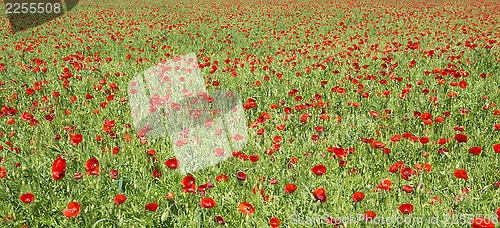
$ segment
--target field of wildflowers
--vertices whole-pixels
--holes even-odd
[[[2,14],[0,32],[0,210],[2,226],[13,227],[266,227],[494,227],[500,218],[499,188],[500,184],[500,109],[497,105],[500,97],[500,3],[493,1],[253,1],[210,0],[206,1],[111,1],[83,0],[64,4],[66,11],[37,26],[19,29],[12,14]],[[196,153],[210,147],[196,145],[209,139],[188,137],[189,131],[174,132],[167,124],[169,136],[149,137],[148,132],[164,127],[163,123],[138,129],[133,112],[137,84],[146,83],[135,77],[156,68],[162,77],[161,85],[182,81],[171,75],[179,70],[201,80],[199,90],[170,89],[148,100],[150,113],[181,109],[170,96],[181,91],[193,106],[199,100],[208,108],[217,106],[216,94],[236,93],[242,100],[231,110],[240,114],[239,123],[245,123],[238,134],[218,128],[213,109],[201,127],[213,127],[213,134],[229,137],[213,144],[217,161],[203,166],[183,168],[190,158],[176,152],[187,147]],[[162,64],[188,60],[189,67],[158,67]],[[186,115],[201,117],[206,115],[192,110]],[[184,118],[173,121],[182,129]]]

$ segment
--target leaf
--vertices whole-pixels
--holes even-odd
[[[118,192],[121,193],[122,191],[123,183],[123,179],[119,179],[118,182]]]
[[[162,213],[161,217],[161,221],[164,222],[165,222],[168,216],[168,210],[166,210]]]
[[[47,146],[47,148],[51,149],[53,151],[61,153],[61,151],[56,147],[51,146]]]

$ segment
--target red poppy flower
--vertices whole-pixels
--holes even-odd
[[[20,198],[23,202],[27,204],[31,204],[34,200],[34,195],[31,193],[26,193],[22,195],[21,194]]]
[[[445,148],[439,148],[438,152],[441,153],[445,154],[449,152],[449,150]]]
[[[428,137],[420,137],[420,139],[419,139],[422,145],[423,145],[429,142],[430,141]]]
[[[111,168],[110,173],[112,179],[116,179],[118,174],[118,171],[116,169],[112,169]]]
[[[146,150],[146,154],[150,156],[155,156],[156,154],[156,150],[152,149],[147,151]],[[165,166],[167,163],[168,162],[165,162]]]
[[[319,200],[321,202],[326,202],[327,198],[327,196],[325,190],[323,188],[319,188],[314,190],[313,191],[313,195],[317,201]]]
[[[314,173],[319,176],[320,176],[324,175],[326,171],[326,167],[325,166],[320,164],[321,165],[318,165],[314,167],[311,169],[313,173]]]
[[[458,178],[460,179],[464,179],[466,182],[467,180],[468,179],[466,170],[462,169],[457,169],[459,170],[455,170],[453,175]]]
[[[82,140],[82,135],[80,134],[77,134],[73,135],[71,138],[70,136],[71,143],[75,146],[77,146]]]
[[[469,149],[468,152],[469,153],[476,155],[479,155],[481,153],[482,149],[481,147],[473,147]]]
[[[140,130],[139,128],[138,134],[137,132],[138,137],[145,137],[146,133],[147,135],[147,130],[143,128],[141,128]]]
[[[28,88],[27,90],[26,88],[26,92],[28,96],[34,94],[35,92],[36,91],[32,88]]]
[[[67,206],[68,209],[64,209],[63,212],[64,216],[68,218],[72,217],[76,217],[79,213],[79,210],[81,205],[76,202],[71,201]]]
[[[119,153],[120,148],[118,147],[114,147],[112,151],[112,154],[115,155]]]
[[[254,195],[255,194],[258,194],[260,190],[260,195],[263,195],[264,193],[264,189],[262,188],[261,190],[259,187],[255,187],[255,189],[254,187],[252,191]]]
[[[320,115],[320,119],[324,120],[328,120],[330,117],[327,115]]]
[[[410,133],[405,133],[401,136],[404,138],[408,139],[413,135]]]
[[[463,80],[459,82],[459,87],[463,89],[464,89],[468,86],[467,85],[466,81]]]
[[[194,193],[196,187],[195,184],[195,179],[192,175],[188,175],[183,179],[182,184],[183,186],[182,191],[190,193]]]
[[[432,171],[432,166],[429,164],[425,163],[421,165],[422,169],[428,172]]]
[[[58,154],[58,158],[53,162],[52,171],[52,175],[53,179],[57,181],[62,179],[65,175],[66,166],[66,162],[64,158],[63,160]]]
[[[390,191],[393,189],[391,188],[392,182],[390,180],[386,179],[382,179],[381,181],[381,185],[375,185],[380,189],[388,191]]]
[[[98,160],[94,157],[87,161],[85,165],[86,169],[85,173],[89,175],[98,175],[99,171],[99,165]]]
[[[427,120],[432,118],[432,115],[429,113],[425,113],[421,114],[421,119],[423,120]]]
[[[494,228],[495,226],[495,224],[491,221],[483,217],[475,217],[471,222],[472,228]]]
[[[251,204],[246,202],[241,202],[243,203],[240,203],[239,207],[239,211],[240,211],[245,214],[247,215],[251,215],[249,214],[255,213],[255,209]]]
[[[205,195],[206,190],[210,189],[209,188],[213,187],[213,184],[211,183],[206,183],[206,184],[198,186],[197,190],[199,191],[197,192],[203,195]]]
[[[314,128],[316,129],[315,130],[318,132],[322,132],[326,129],[323,127],[318,126]]]
[[[165,195],[165,198],[170,199],[174,199],[174,193],[173,192],[168,192],[166,197]]]
[[[345,151],[342,147],[337,148],[335,147],[336,148],[329,147],[327,150],[327,151],[332,152],[338,157],[336,158],[341,158],[347,156],[346,152]]]
[[[377,118],[379,117],[379,114],[378,113],[374,111],[370,111],[369,113],[372,117]]]
[[[274,137],[273,138],[273,142],[274,144],[278,144],[281,143],[282,139],[282,137],[280,136],[276,136]]]
[[[404,185],[402,188],[402,192],[403,191],[407,193],[411,193],[413,191],[413,187],[408,185]]]
[[[7,120],[7,124],[14,124],[15,122],[13,118],[11,118]]]
[[[463,134],[459,133],[460,134],[456,134],[454,138],[458,143],[467,142],[467,136]]]
[[[215,222],[220,225],[224,225],[226,224],[224,218],[220,216],[216,216],[214,219]]]
[[[218,149],[214,149],[214,152],[215,156],[220,157],[221,157],[225,156],[224,151],[224,149],[220,148],[216,148]]]
[[[178,167],[178,160],[176,158],[172,158],[170,159],[165,162],[166,166],[170,168],[171,169],[177,169]]]
[[[114,199],[114,203],[117,205],[121,204],[125,202],[127,198],[126,196],[122,194],[119,194],[115,196]]]
[[[500,144],[497,144],[493,145],[493,148],[496,153],[500,153]]]
[[[246,176],[247,176],[244,172],[240,171],[241,172],[238,172],[236,176],[237,176],[238,180],[244,181],[246,180]]]
[[[44,118],[49,121],[52,121],[53,120],[55,115],[53,114],[48,114],[50,115],[45,115]]]
[[[89,94],[87,94],[86,97],[87,100],[92,99],[95,97]]]
[[[398,171],[399,170],[399,166],[396,164],[393,165],[392,164],[388,171],[392,173],[394,173]]]
[[[5,168],[1,167],[0,168],[0,178],[4,178],[6,176],[7,170]]]
[[[372,144],[373,147],[377,149],[379,149],[385,147],[386,144],[382,143],[378,141],[373,141]]]
[[[240,151],[234,151],[232,154],[233,157],[240,157],[242,154],[242,152]]]
[[[354,202],[358,202],[364,199],[365,198],[365,194],[361,192],[355,192],[352,197],[352,199]]]
[[[30,114],[25,111],[22,115],[23,116],[21,116],[24,121],[26,121],[31,120],[34,116]]]
[[[398,171],[399,169],[403,168],[404,164],[402,161],[397,161],[399,162],[395,162],[397,163],[393,165],[389,168],[389,172],[394,173]]]
[[[401,137],[399,134],[398,134],[394,135],[394,136],[390,138],[392,142],[395,142],[400,141]]]
[[[161,169],[157,169],[153,171],[153,177],[156,178],[160,178],[162,175],[161,171],[159,170]]]
[[[363,143],[370,143],[370,144],[375,141],[374,140],[373,138],[367,139],[362,137],[361,140]]]
[[[39,124],[39,121],[35,119],[31,119],[30,121],[30,125],[33,126],[34,126]]]
[[[404,168],[401,171],[401,178],[408,181],[412,174],[412,169],[408,167]]]
[[[441,198],[435,197],[434,196],[431,200],[430,204],[433,205],[435,204],[433,203],[439,202],[437,203],[441,204]]]
[[[398,208],[402,213],[407,214],[411,214],[413,211],[413,205],[409,203],[404,203],[406,204],[403,204]]]
[[[249,160],[253,163],[259,160],[259,156],[255,155],[250,155],[249,158]]]
[[[229,181],[226,179],[228,178],[227,175],[220,175],[216,177],[216,181],[219,182],[225,182]]]
[[[215,201],[211,198],[203,198],[201,201],[200,206],[204,207],[205,208],[212,208],[216,206],[216,205]]]
[[[346,165],[347,161],[342,159],[340,160],[339,161],[339,166],[343,167],[344,166]]]
[[[274,178],[273,178],[268,182],[272,184],[277,184],[278,182],[279,181]]]
[[[12,107],[8,107],[4,105],[2,108],[2,110],[6,115],[11,116],[13,116],[19,111],[17,110]]]
[[[432,125],[432,120],[425,120],[423,121],[425,125]]]
[[[157,208],[158,208],[158,204],[156,203],[150,203],[146,205],[145,206],[145,210],[147,210],[151,211],[156,212]]]
[[[80,171],[79,173],[75,173],[73,176],[74,179],[80,179],[84,176],[83,175]]]
[[[372,211],[368,211],[366,212],[365,212],[364,216],[364,220],[369,221],[375,218],[376,217],[376,213]]]
[[[442,138],[438,140],[437,144],[439,145],[443,145],[448,142],[448,140],[444,138]]]
[[[286,185],[285,188],[285,192],[288,194],[292,193],[296,191],[297,187],[295,184],[291,183],[290,183]]]
[[[280,226],[281,222],[280,221],[277,217],[272,217],[274,218],[271,218],[269,225],[270,223],[271,227],[275,228]]]

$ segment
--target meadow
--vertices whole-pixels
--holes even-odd
[[[34,28],[13,32],[10,19],[2,13],[0,33],[0,216],[4,227],[371,227],[495,227],[500,217],[499,189],[500,185],[500,106],[500,3],[493,1],[254,1],[211,0],[207,1],[111,1],[82,0],[65,14]],[[135,128],[131,108],[130,82],[138,75],[159,64],[190,54],[196,56],[193,69],[201,75],[204,86],[210,95],[220,91],[234,91],[242,98],[248,141],[238,151],[225,151],[225,160],[186,174],[179,171],[180,162],[173,151],[180,143],[168,137],[149,137]]]

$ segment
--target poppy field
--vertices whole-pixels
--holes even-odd
[[[11,18],[2,13],[0,32],[0,212],[2,227],[421,227],[495,227],[500,216],[500,106],[500,3],[495,1],[320,1],[231,1],[221,0],[199,1],[109,1],[81,0],[53,19],[26,30],[13,31]],[[193,108],[198,101],[212,108],[217,103],[216,94],[238,93],[242,103],[230,109],[242,115],[245,132],[235,134],[217,129],[215,108],[201,127],[213,127],[215,136],[228,135],[228,142],[213,142],[229,146],[212,150],[217,161],[185,173],[183,168],[191,156],[178,157],[178,148],[208,149],[191,146],[209,139],[188,137],[194,131],[168,132],[172,136],[152,137],[149,133],[164,126],[148,125],[138,130],[134,114],[134,95],[144,82],[135,78],[164,64],[187,62],[190,67],[163,67],[161,84],[175,85],[172,73],[180,70],[200,77],[205,93],[169,88],[170,94],[150,95],[148,111],[169,116],[167,109],[181,110],[169,95],[179,92],[192,99],[186,105]],[[205,116],[190,110],[189,116]],[[184,121],[178,118],[179,130]],[[244,138],[244,145],[236,145]]]

